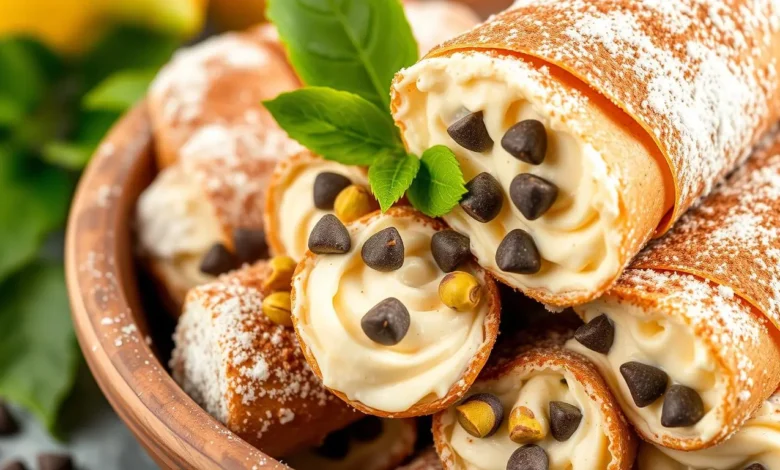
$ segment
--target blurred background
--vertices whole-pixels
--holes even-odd
[[[111,410],[94,383],[80,353],[72,330],[62,264],[63,233],[71,198],[81,173],[105,133],[123,113],[140,100],[159,68],[166,63],[177,48],[225,30],[242,29],[263,20],[264,2],[260,0],[0,0],[0,470],[17,461],[32,469],[51,463],[52,468],[65,468],[70,458],[78,469],[143,469],[156,468]],[[469,0],[473,7],[483,13],[508,0]]]

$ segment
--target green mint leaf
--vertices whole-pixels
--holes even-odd
[[[36,415],[53,432],[60,406],[71,390],[78,365],[79,356],[69,313],[67,293],[62,266],[36,263],[22,270],[11,279],[0,285],[0,298],[4,299],[0,307],[0,396],[24,406]]]
[[[403,152],[403,147],[396,128],[389,113],[382,111],[370,102],[352,93],[319,87],[310,87],[279,95],[276,99],[263,102],[279,125],[294,139],[309,149],[327,159],[350,165],[371,165],[379,155]]]
[[[463,195],[467,192],[463,175],[458,162],[453,152],[447,147],[441,145],[430,148],[423,153],[419,172],[408,192],[408,197],[413,206],[430,217],[440,217],[450,212],[459,202]]]
[[[329,87],[355,93],[385,109],[389,108],[389,92],[393,75],[402,68],[414,64],[418,57],[418,47],[399,0],[271,0],[268,5],[267,16],[276,26],[296,72],[307,85]]]
[[[412,183],[420,167],[420,160],[416,156],[408,154],[400,155],[387,155],[378,159],[369,169],[369,180],[372,192],[379,202],[382,212],[386,211],[403,196]]]
[[[127,70],[118,72],[110,76],[86,94],[83,100],[83,104],[86,109],[123,112],[127,110],[143,98],[149,85],[155,77],[156,71],[148,69],[144,70]]]

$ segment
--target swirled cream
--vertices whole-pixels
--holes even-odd
[[[568,372],[563,374],[547,370],[540,370],[527,375],[509,373],[496,380],[476,382],[469,393],[489,393],[498,397],[504,407],[504,421],[496,433],[491,436],[480,439],[469,435],[458,422],[454,407],[450,408],[443,417],[443,431],[457,462],[457,468],[468,470],[504,470],[513,452],[522,446],[509,439],[508,418],[512,409],[522,405],[531,410],[541,425],[545,438],[535,443],[544,449],[548,456],[551,470],[604,470],[612,459],[609,449],[609,440],[603,430],[602,416],[597,402],[590,398],[583,386]],[[582,413],[583,417],[577,429],[568,440],[560,442],[552,437],[550,430],[549,405],[550,401],[560,401],[576,406]]]
[[[506,58],[496,55],[469,53],[456,53],[444,58],[428,58],[399,73],[394,86],[397,109],[394,113],[410,151],[417,154],[434,145],[446,145],[456,154],[467,181],[485,171],[497,179],[504,193],[503,206],[497,217],[485,224],[475,220],[458,206],[444,218],[452,228],[470,236],[472,251],[481,265],[514,287],[541,290],[552,294],[594,292],[604,288],[621,271],[626,255],[622,252],[625,238],[638,236],[628,233],[622,184],[632,179],[628,175],[616,174],[618,168],[608,167],[601,149],[604,142],[621,141],[622,151],[639,153],[641,145],[608,118],[581,93],[554,80],[546,68],[538,69],[515,57]],[[509,197],[510,183],[520,173],[531,173],[558,186],[558,196],[551,208],[535,221],[526,219]],[[534,274],[520,274],[501,271],[496,260],[497,248],[506,235],[514,229],[522,229],[532,236],[541,255],[541,270]],[[510,155],[501,145],[502,138],[514,124],[529,119],[540,121],[545,127],[548,141],[546,157],[542,164],[533,166]],[[466,113],[482,111],[485,126],[493,142],[492,148],[480,153],[468,150],[456,143],[448,133],[448,127]],[[658,178],[663,179],[659,169],[655,168]]]
[[[722,470],[741,469],[757,463],[768,469],[780,468],[780,396],[775,395],[766,402],[753,418],[746,423],[743,428],[725,442],[707,449],[690,452],[684,452],[642,443],[637,460],[638,470]]]
[[[440,399],[461,379],[476,354],[487,340],[484,325],[491,305],[484,297],[475,311],[456,311],[443,304],[438,295],[438,287],[445,273],[440,270],[433,258],[430,247],[435,228],[420,215],[410,211],[398,216],[399,211],[391,211],[349,225],[353,249],[348,254],[310,256],[305,259],[293,283],[295,295],[293,314],[299,336],[316,361],[326,386],[342,393],[351,401],[357,401],[376,410],[390,413],[405,411],[419,402]],[[361,319],[373,306],[390,297],[395,297],[403,303],[412,318],[408,331],[398,344],[386,346],[373,342],[361,329]],[[371,236],[388,227],[396,227],[403,241],[406,258],[401,268],[391,272],[380,272],[368,267],[361,258],[361,247]],[[484,286],[485,276],[481,270],[477,276]]]

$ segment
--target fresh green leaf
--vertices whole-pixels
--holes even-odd
[[[414,64],[418,57],[417,45],[399,0],[270,0],[266,14],[276,26],[287,49],[290,60],[298,74],[307,85],[329,87],[355,93],[385,109],[389,109],[389,91],[393,75],[404,67]]]
[[[387,211],[390,207],[400,199],[411,185],[420,167],[420,161],[418,157],[408,154],[400,155],[387,155],[378,159],[369,169],[369,180],[373,194],[377,199],[383,212]]]
[[[45,93],[46,81],[45,74],[38,63],[33,52],[27,47],[27,43],[17,38],[9,37],[0,40],[0,90],[0,94],[7,99],[13,99],[18,106],[26,111],[33,109],[42,99]]]
[[[20,123],[24,117],[24,110],[16,101],[9,98],[9,97],[0,95],[0,127],[5,128],[9,128],[14,127]]]
[[[0,306],[0,396],[30,409],[50,430],[54,429],[60,406],[72,387],[78,363],[79,356],[69,313],[67,293],[62,266],[34,263],[0,286],[0,298],[4,299]]]
[[[389,154],[398,154],[404,150],[396,129],[389,114],[380,110],[375,105],[355,94],[321,87],[310,87],[279,95],[276,99],[263,102],[278,123],[294,140],[327,159],[350,165],[371,165],[379,155]]]
[[[44,161],[63,168],[76,171],[82,170],[87,164],[95,150],[95,146],[90,144],[81,144],[69,142],[53,141],[45,144],[42,149],[41,154]]]
[[[463,175],[458,162],[453,152],[447,147],[441,145],[432,147],[424,152],[422,156],[420,169],[408,192],[408,197],[413,206],[425,214],[432,217],[440,217],[450,212],[459,202],[463,195],[467,192]]]
[[[155,77],[156,70],[126,70],[118,72],[110,76],[95,87],[84,98],[83,103],[85,108],[91,110],[102,110],[122,112],[126,111],[143,98],[149,85]]]

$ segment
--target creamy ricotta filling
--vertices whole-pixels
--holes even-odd
[[[388,412],[401,412],[424,400],[443,398],[468,368],[470,362],[485,340],[483,325],[489,310],[489,304],[484,298],[475,311],[456,311],[443,304],[438,295],[438,286],[445,274],[439,269],[432,256],[430,246],[435,229],[418,221],[414,216],[394,217],[386,214],[374,217],[365,223],[359,222],[349,226],[353,249],[345,255],[320,255],[309,259],[294,281],[296,300],[293,310],[298,333],[317,361],[325,386],[343,393],[351,400],[355,400],[375,409]],[[403,340],[393,346],[384,346],[371,341],[361,329],[361,319],[370,309],[388,297],[395,297],[405,305],[411,317],[410,327]],[[403,240],[406,260],[400,269],[390,272],[380,272],[368,267],[361,258],[361,249],[366,240],[379,231],[392,226],[397,229]]]
[[[456,154],[467,181],[482,172],[488,172],[498,180],[504,191],[504,203],[500,214],[488,223],[479,223],[458,207],[444,218],[454,229],[471,236],[471,249],[482,265],[518,287],[544,289],[554,293],[569,291],[593,291],[612,278],[621,267],[620,252],[622,237],[619,226],[621,211],[616,181],[608,175],[603,156],[577,132],[577,119],[582,119],[584,98],[575,91],[541,84],[550,82],[549,75],[520,60],[504,59],[477,54],[455,54],[450,57],[427,59],[402,72],[402,80],[395,86],[402,99],[394,117],[406,127],[403,136],[410,150],[418,155],[433,145],[444,144]],[[514,177],[522,173],[531,173],[555,184],[559,189],[557,200],[547,213],[537,220],[528,221],[509,199],[509,187]],[[532,235],[542,257],[542,271],[531,275],[502,272],[495,261],[496,250],[505,236],[513,229],[523,229]],[[547,157],[541,165],[532,165],[516,159],[501,147],[501,139],[510,127],[525,119],[536,119],[545,125],[548,141]],[[464,114],[464,109],[473,112],[482,111],[487,130],[494,143],[492,149],[482,153],[470,151],[458,145],[448,134],[447,128]]]
[[[504,470],[513,452],[523,446],[509,439],[508,418],[512,409],[521,405],[529,408],[540,423],[546,437],[535,444],[543,448],[548,455],[551,470],[604,470],[612,459],[609,449],[609,440],[603,431],[604,425],[598,405],[571,374],[548,371],[538,371],[525,376],[515,373],[510,373],[497,380],[475,383],[470,393],[490,393],[498,397],[504,407],[504,421],[496,433],[489,437],[480,439],[469,435],[458,422],[454,407],[447,410],[443,418],[444,435],[454,453],[459,468],[470,470]],[[550,401],[561,401],[576,406],[582,412],[583,418],[574,434],[564,442],[555,441],[550,432],[549,405]]]

